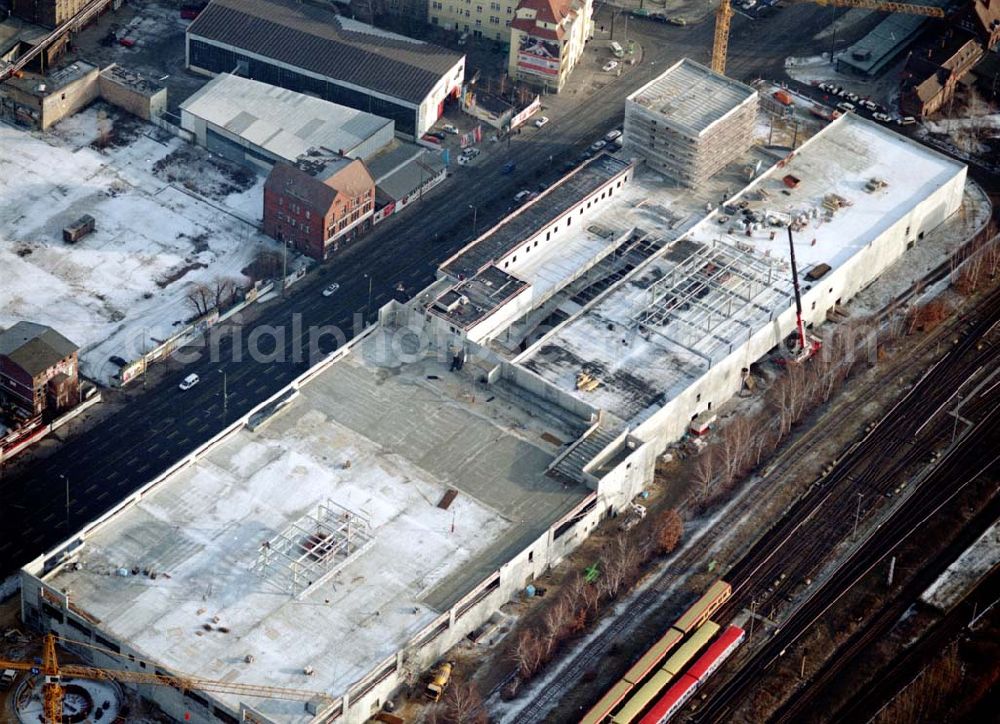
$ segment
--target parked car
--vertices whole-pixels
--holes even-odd
[[[834,88],[833,84],[826,82],[820,82],[817,87],[824,92],[832,92]]]
[[[590,150],[594,152],[600,151],[607,143],[602,139],[597,140],[590,146]]]
[[[687,25],[687,21],[683,17],[668,17],[665,21],[669,24],[682,27]]]
[[[180,383],[179,388],[182,390],[188,390],[195,386],[200,380],[198,375],[192,373],[185,377],[183,381]]]
[[[852,92],[848,92],[845,97],[849,102],[857,104],[860,100],[860,97],[856,94]]]
[[[511,173],[515,170],[516,166],[515,162],[509,160],[503,167],[501,173],[507,175]]]
[[[856,109],[853,104],[849,102],[844,101],[837,104],[837,108],[842,111],[847,112],[854,112]]]
[[[423,141],[435,144],[440,144],[441,140],[436,136],[430,133],[426,133],[421,137]]]
[[[448,134],[456,135],[460,132],[454,125],[450,124],[445,124],[443,127],[443,131]]]
[[[895,122],[899,125],[912,125],[917,123],[916,117],[911,116],[903,116],[905,117],[898,118]]]
[[[885,113],[877,112],[872,114],[873,119],[884,123],[888,123],[892,120],[890,116]]]
[[[620,129],[615,129],[608,132],[604,137],[604,141],[607,143],[611,143],[615,141],[621,137],[622,133]]]
[[[542,116],[534,120],[534,124],[537,128],[541,128],[546,125],[549,121],[548,117]]]
[[[129,48],[133,48],[136,44],[136,40],[132,38],[127,37],[119,38],[119,44],[124,47]]]
[[[324,288],[322,293],[325,298],[331,296],[338,291],[340,287],[339,283],[336,282],[331,284]]]
[[[870,100],[864,99],[859,102],[859,105],[865,108],[870,111],[874,112],[878,111],[878,105]]]
[[[602,66],[602,70],[606,72],[610,72],[614,70],[618,67],[618,63],[614,60],[610,60]]]
[[[445,132],[439,131],[430,131],[427,135],[431,136],[441,141],[445,140],[446,136]]]
[[[514,204],[520,204],[526,201],[530,197],[531,193],[529,190],[521,190],[515,195],[514,200]]]
[[[471,159],[479,156],[481,153],[480,149],[470,146],[462,150],[461,155]]]

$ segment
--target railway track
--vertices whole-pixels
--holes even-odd
[[[892,600],[865,623],[864,627],[853,635],[846,645],[838,648],[837,652],[810,681],[776,712],[772,720],[780,724],[807,721],[815,710],[815,697],[837,681],[843,674],[858,665],[861,657],[888,634],[904,613],[933,581],[1000,515],[1000,497],[995,497],[974,519],[949,546],[911,578]],[[874,691],[881,687],[871,686],[866,696],[855,698],[837,714],[838,721],[851,722],[868,720],[861,713],[866,707],[871,709]],[[953,634],[957,630],[952,626],[937,627],[925,638],[942,643],[941,628]],[[901,662],[893,662],[888,671],[880,672],[880,679],[884,676],[894,680],[898,679]],[[924,654],[938,650],[934,645],[925,645],[923,641],[921,647]],[[920,658],[911,656],[912,651],[907,651],[906,658]],[[961,617],[963,623],[968,620],[964,613]]]
[[[750,659],[690,720],[698,722],[731,721],[733,705],[741,701],[758,676],[783,656],[787,649],[846,593],[905,540],[982,473],[989,469],[996,470],[1000,455],[996,447],[996,423],[1000,418],[1000,410],[995,410],[971,431],[964,444],[953,449],[962,454],[950,454],[936,469],[937,474],[927,479],[932,483],[916,489],[900,511],[867,536],[838,569],[823,585],[819,592],[794,609],[774,635],[755,651]],[[974,461],[972,472],[968,473],[970,458]]]
[[[898,479],[926,459],[928,446],[940,445],[957,425],[943,412],[966,385],[996,368],[1000,347],[987,341],[1000,317],[1000,289],[983,303],[984,313],[953,346],[841,460],[829,474],[815,484],[813,492],[802,497],[750,550],[725,576],[734,586],[734,594],[719,617],[730,615],[750,604],[752,610],[759,598],[766,600],[782,595],[816,569],[834,546],[829,542],[842,540],[855,526],[860,509],[856,493],[878,496],[879,505],[869,507],[869,515],[896,491]],[[762,666],[773,664],[776,643],[769,641],[760,650],[773,654],[766,661],[759,651],[708,703],[696,716],[696,721],[717,721],[728,705],[748,687]],[[785,618],[775,638],[788,644],[803,632],[795,629],[804,606],[820,597],[815,593]],[[928,495],[926,485],[911,487],[906,496],[908,505],[916,505]],[[891,530],[913,512],[893,516],[878,529],[880,536],[889,535]],[[819,587],[820,591],[845,569],[841,566]],[[990,408],[989,403],[976,399],[972,404],[980,409]],[[983,419],[992,420],[997,411],[994,404]],[[981,430],[982,422],[973,429]]]
[[[698,542],[685,549],[659,574],[643,593],[636,597],[612,623],[564,667],[557,679],[533,696],[532,706],[518,715],[517,724],[531,724],[544,721],[555,705],[578,684],[586,672],[593,670],[615,641],[621,641],[629,631],[638,627],[659,608],[667,604],[669,591],[676,586],[678,575],[700,568],[718,541],[717,537],[704,535]],[[854,418],[869,403],[871,396],[882,383],[880,376],[874,378],[849,400],[833,406],[820,418],[812,422],[809,431],[782,451],[777,461],[766,468],[766,476],[789,474],[798,466],[807,475],[815,474],[817,468],[814,462],[804,466],[802,459],[824,441],[823,426],[826,420]],[[943,325],[919,341],[907,356],[909,362],[892,370],[895,378],[914,378],[924,363],[924,358],[932,349],[957,332],[952,325]],[[715,527],[721,529],[733,528],[755,503],[752,495],[745,495],[738,504],[731,507]],[[486,701],[495,700],[503,688],[516,677],[512,670],[487,693]],[[825,535],[819,537],[816,547],[810,553],[810,560],[815,560],[830,552],[819,544],[831,539]],[[906,462],[912,465],[920,456],[914,453]],[[806,495],[798,502],[811,502],[816,496]],[[852,507],[847,518],[853,522],[854,511]],[[887,312],[880,315],[879,322],[884,321]],[[730,605],[726,605],[729,610],[739,610]],[[905,292],[899,299],[909,298]],[[762,539],[757,545],[766,546]]]

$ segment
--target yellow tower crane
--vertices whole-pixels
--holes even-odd
[[[11,669],[30,672],[44,677],[43,689],[45,720],[46,724],[61,724],[63,711],[64,680],[73,678],[110,681],[125,683],[170,686],[183,691],[196,690],[206,692],[237,694],[248,696],[296,701],[307,701],[319,699],[332,703],[333,697],[319,692],[212,680],[193,677],[110,669],[72,664],[59,664],[56,652],[56,641],[58,640],[98,650],[110,655],[119,655],[114,652],[88,643],[60,638],[49,632],[44,638],[42,659],[40,663],[33,663],[0,659],[0,669]]]
[[[803,0],[817,5],[839,7],[860,8],[886,12],[895,12],[933,17],[945,17],[945,11],[939,7],[908,3],[893,2],[884,0]],[[730,0],[720,0],[716,16],[711,68],[716,72],[724,74],[727,60],[730,27],[733,13]]]

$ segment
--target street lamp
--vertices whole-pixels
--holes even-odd
[[[478,209],[476,205],[469,204],[468,206],[474,211],[473,218],[473,237],[475,237],[477,232],[477,217]]]
[[[223,377],[223,407],[224,415],[227,413],[228,405],[227,378],[227,372],[220,368],[217,370]]]

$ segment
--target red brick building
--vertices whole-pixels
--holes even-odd
[[[296,161],[295,165],[279,161],[271,170],[264,187],[264,230],[269,236],[294,246],[297,250],[321,261],[327,259],[345,245],[371,228],[374,211],[375,182],[363,161],[332,155],[323,157],[307,156]]]
[[[0,395],[5,406],[13,407],[24,417],[32,417],[47,412],[58,412],[74,406],[79,402],[78,347],[53,329],[44,325],[23,321],[0,333]]]
[[[959,31],[950,30],[926,46],[912,52],[904,68],[901,86],[900,106],[903,113],[920,118],[924,118],[938,112],[954,98],[960,79],[972,70],[984,55],[983,47],[973,38]]]

